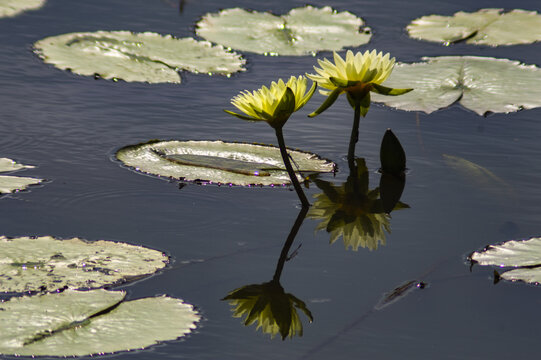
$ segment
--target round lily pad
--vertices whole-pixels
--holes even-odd
[[[438,42],[447,45],[458,42],[463,41],[469,44],[495,46],[505,45],[528,44],[541,40],[541,15],[534,11],[528,11],[517,9],[506,12],[501,9],[494,9],[488,8],[471,13],[459,11],[452,16],[429,15],[414,20],[406,27],[410,37],[417,39]]]
[[[116,157],[124,164],[140,172],[179,180],[206,183],[240,185],[282,185],[290,183],[289,177],[282,160],[279,148],[271,145],[266,145],[242,143],[231,143],[220,141],[150,141],[145,143],[123,147],[116,153]],[[302,181],[304,176],[299,173],[329,172],[333,171],[335,164],[311,153],[288,149],[288,152],[298,168],[298,178]]]
[[[173,340],[186,335],[195,329],[200,317],[194,310],[192,305],[186,304],[182,300],[164,296],[147,298],[124,302],[125,293],[120,291],[109,291],[100,289],[89,291],[67,290],[63,292],[13,298],[0,304],[0,353],[5,355],[28,356],[57,356],[66,357],[110,353],[144,348],[163,341]]]
[[[44,5],[45,0],[0,0],[0,18],[5,17],[12,17],[20,14],[25,11],[30,10],[34,10],[38,9]]]
[[[172,36],[148,32],[142,33],[134,33],[127,31],[96,31],[98,32],[72,33],[50,37],[37,41],[34,45],[35,51],[45,62],[49,63],[62,70],[70,70],[78,75],[97,76],[107,79],[121,79],[128,82],[169,83],[181,83],[181,78],[178,71],[185,70],[196,73],[202,73],[228,75],[232,73],[246,70],[242,67],[246,62],[238,54],[227,51],[220,45],[215,46],[205,41],[198,41],[192,38],[185,38],[179,39]]]
[[[320,8],[306,6],[293,9],[286,15],[278,16],[265,12],[248,11],[240,8],[225,9],[218,13],[207,13],[197,24],[196,34],[208,40],[237,50],[269,55],[299,55],[314,54],[318,51],[338,51],[346,47],[359,46],[368,43],[371,37],[371,30],[363,25],[365,21],[346,11],[338,12],[327,6]]]
[[[475,252],[470,255],[471,260],[482,265],[489,265],[515,268],[498,275],[504,279],[514,281],[522,281],[537,284],[541,283],[541,238],[537,237],[522,241],[511,240],[499,245],[491,245],[479,252]]]
[[[0,175],[0,194],[10,193],[15,192],[26,189],[28,186],[38,184],[42,182],[42,179],[35,178],[14,176]],[[4,172],[15,171],[22,169],[29,168],[33,168],[33,166],[20,164],[10,159],[6,158],[0,158],[0,172]]]
[[[103,240],[93,242],[89,242],[76,238],[61,240],[50,236],[9,238],[1,236],[0,241],[0,292],[52,291],[66,287],[73,288],[96,288],[137,279],[155,272],[165,267],[169,261],[168,257],[161,252],[139,246]]]
[[[415,89],[407,94],[394,97],[384,96],[377,94],[372,94],[372,100],[383,103],[389,106],[408,111],[422,111],[428,113],[447,107],[457,102],[480,115],[485,115],[489,113],[507,113],[541,106],[541,69],[533,65],[526,65],[516,61],[486,57],[464,56],[445,56],[441,57],[425,57],[421,63],[397,64],[385,85],[391,87],[407,87]]]

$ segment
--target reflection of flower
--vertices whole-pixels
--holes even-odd
[[[281,128],[285,123],[293,112],[297,111],[305,105],[311,97],[316,87],[316,83],[313,83],[312,87],[307,93],[307,79],[303,76],[295,77],[292,75],[286,84],[281,78],[276,82],[272,82],[269,89],[265,86],[253,92],[245,91],[234,97],[231,103],[248,116],[241,115],[227,110],[224,110],[230,114],[246,120],[259,121],[265,121],[274,128]]]
[[[273,337],[279,332],[283,340],[288,336],[292,338],[294,335],[302,336],[303,332],[303,327],[297,312],[297,308],[304,312],[311,322],[313,320],[311,312],[307,308],[305,303],[291,294],[286,294],[280,283],[276,279],[266,283],[249,285],[239,288],[229,293],[223,300],[228,300],[231,305],[235,306],[233,317],[240,317],[247,315],[244,324],[247,326],[257,322],[257,329],[261,328],[263,332],[271,334]]]
[[[316,200],[308,214],[310,218],[323,220],[317,225],[316,230],[324,229],[331,234],[330,241],[332,245],[341,235],[347,250],[350,246],[355,251],[360,247],[376,250],[379,244],[385,244],[385,231],[390,232],[390,216],[384,213],[382,203],[379,197],[379,187],[369,191],[368,174],[364,159],[356,158],[356,173],[350,174],[346,182],[340,186],[336,186],[329,182],[314,178],[315,183],[323,192],[314,196]],[[399,202],[396,208],[402,208],[408,206]]]
[[[314,67],[317,74],[307,74],[307,77],[316,82],[322,87],[331,91],[321,90],[320,92],[328,97],[326,101],[313,113],[309,116],[314,116],[319,114],[332,105],[338,96],[342,93],[346,92],[351,105],[360,104],[362,116],[366,115],[370,104],[370,91],[386,95],[400,95],[413,89],[393,89],[380,85],[388,78],[392,71],[395,63],[395,58],[390,58],[390,54],[384,54],[374,50],[372,52],[366,51],[363,55],[360,51],[354,55],[352,51],[347,51],[345,60],[338,54],[334,52],[334,64],[330,61],[326,59],[317,61],[322,68]]]

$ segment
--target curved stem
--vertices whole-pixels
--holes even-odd
[[[281,155],[285,166],[291,181],[303,207],[309,207],[309,203],[302,189],[295,173],[292,167],[286,148],[282,130],[281,128],[275,128],[276,134],[278,141]]]
[[[355,165],[354,163],[355,159],[355,148],[358,141],[359,134],[360,114],[360,101],[355,101],[354,114],[354,120],[352,129],[350,139],[348,154],[348,163],[351,170]]]

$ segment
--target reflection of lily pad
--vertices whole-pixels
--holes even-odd
[[[446,45],[460,41],[465,41],[469,44],[494,46],[505,45],[526,44],[541,41],[541,17],[536,11],[514,10],[504,13],[502,9],[482,9],[474,13],[458,12],[451,16],[429,15],[415,20],[407,26],[408,33],[413,38],[442,43]]]
[[[44,290],[52,291],[66,286],[72,288],[97,288],[102,286],[115,284],[139,278],[153,273],[165,267],[169,259],[161,252],[143,247],[109,241],[87,242],[77,238],[61,240],[48,236],[34,238],[24,237],[11,239],[4,237],[0,237],[0,292],[18,292]]]
[[[5,193],[10,193],[25,189],[29,186],[32,185],[38,184],[43,181],[42,179],[23,177],[14,176],[0,175],[0,194]],[[14,171],[27,168],[33,168],[33,166],[19,164],[12,160],[7,158],[0,158],[0,172]]]
[[[278,146],[240,143],[230,143],[219,141],[151,141],[146,143],[125,147],[119,150],[116,155],[118,159],[128,166],[132,167],[141,172],[180,180],[222,184],[247,185],[281,185],[290,183],[289,177],[283,163]],[[334,170],[334,164],[313,154],[296,150],[288,150],[300,172],[329,172]],[[299,179],[303,179],[301,175],[297,175]]]
[[[541,283],[541,238],[532,238],[525,241],[518,241],[512,240],[499,245],[492,245],[479,252],[475,252],[470,256],[471,260],[482,265],[492,265],[502,267],[511,267],[516,268],[505,272],[500,275],[503,279],[514,281],[518,280],[530,283]]]
[[[194,329],[199,318],[191,305],[183,303],[181,300],[163,296],[159,297],[147,298],[123,302],[125,292],[100,290],[84,291],[67,290],[61,293],[53,293],[15,298],[1,304],[0,319],[0,353],[12,355],[33,356],[80,356],[107,353],[144,348],[162,341],[173,340],[186,335]]]
[[[91,76],[97,75],[106,79],[122,79],[129,82],[136,81],[152,83],[180,83],[181,79],[178,71],[185,70],[198,73],[213,73],[225,75],[244,70],[243,66],[245,61],[237,54],[226,51],[222,46],[214,46],[208,42],[195,40],[191,38],[178,39],[169,35],[165,36],[151,32],[139,33],[134,33],[127,31],[98,31],[85,33],[72,33],[45,38],[33,44],[37,53],[46,63],[50,63],[62,70],[68,69],[77,74]]]
[[[507,113],[541,106],[541,69],[534,66],[521,64],[517,61],[485,57],[463,56],[444,56],[446,57],[422,58],[425,62],[409,64],[400,64],[396,65],[390,77],[386,82],[386,86],[395,87],[406,85],[415,90],[397,97],[391,97],[374,94],[371,100],[384,103],[389,106],[408,111],[421,111],[429,113],[448,106],[456,102],[480,115],[492,112],[497,113]]]
[[[196,34],[208,40],[235,49],[263,54],[278,55],[304,55],[326,50],[333,51],[338,51],[346,47],[360,46],[369,42],[371,35],[369,28],[361,28],[364,24],[363,20],[348,12],[336,12],[331,7],[315,8],[311,6],[293,9],[287,15],[276,16],[268,12],[252,12],[238,8],[227,9],[215,14],[207,13],[197,25]]]
[[[43,6],[46,0],[0,0],[0,18],[5,17],[10,17],[18,15],[23,12],[29,10],[35,10]]]

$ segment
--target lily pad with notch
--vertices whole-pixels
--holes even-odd
[[[238,54],[228,51],[219,45],[213,45],[206,41],[198,41],[192,38],[176,38],[170,35],[162,35],[150,32],[138,33],[127,31],[97,31],[93,32],[71,33],[50,37],[37,41],[34,45],[35,51],[44,62],[49,63],[62,70],[70,70],[76,74],[116,80],[121,79],[128,82],[167,83],[181,83],[181,78],[179,72],[183,70],[198,73],[229,75],[236,72],[244,71],[245,60]]]
[[[513,281],[522,281],[528,283],[537,284],[541,284],[541,238],[537,237],[521,241],[514,240],[508,241],[498,245],[493,245],[487,246],[484,250],[472,253],[469,257],[473,264],[488,265],[497,266],[501,268],[513,268],[497,275],[498,278]]]
[[[1,303],[0,324],[2,331],[0,335],[0,354],[20,356],[52,356],[63,357],[82,356],[140,349],[165,341],[173,340],[185,336],[194,330],[200,318],[192,306],[179,299],[163,296],[145,298],[124,302],[125,292],[99,289],[88,291],[67,290],[59,293],[50,293],[31,296],[15,297]]]
[[[219,141],[172,141],[151,141],[141,144],[126,146],[117,151],[116,156],[123,164],[143,173],[185,181],[192,181],[203,183],[241,185],[280,185],[289,184],[290,180],[282,160],[279,148],[275,146],[269,145],[242,143],[234,143]],[[335,164],[312,153],[289,149],[289,153],[297,167],[297,176],[301,181],[308,173],[331,172],[335,169]]]
[[[410,37],[417,39],[441,43],[447,45],[463,41],[468,44],[494,46],[525,44],[541,41],[541,16],[537,12],[518,9],[503,12],[503,9],[487,8],[472,13],[460,11],[451,16],[429,15],[414,20],[406,27]]]
[[[159,251],[129,244],[103,240],[92,242],[85,241],[78,238],[66,239],[56,239],[50,236],[9,238],[2,236],[0,240],[0,292],[18,292],[51,291],[66,288],[95,288],[114,285],[142,278],[162,269],[169,263],[169,259],[166,255]]]
[[[14,176],[4,175],[0,175],[0,194],[10,193],[15,192],[26,189],[29,185],[35,185],[40,183],[44,180],[36,178]],[[0,158],[0,172],[6,172],[17,171],[22,169],[33,168],[33,166],[20,164],[10,159],[6,158]]]
[[[364,26],[364,21],[347,11],[339,12],[328,6],[320,8],[307,6],[293,9],[287,15],[277,16],[268,12],[258,12],[237,8],[225,9],[218,13],[207,13],[197,24],[196,34],[205,39],[237,50],[269,55],[302,56],[300,55],[314,54],[319,51],[339,51],[347,47],[355,47],[368,43],[371,37],[371,32],[369,28]]]
[[[392,87],[402,84],[406,84],[415,90],[397,97],[389,97],[376,94],[372,94],[372,100],[399,109],[409,111],[422,111],[426,113],[430,113],[457,103],[479,115],[485,115],[491,113],[508,113],[524,109],[536,108],[541,106],[541,69],[533,65],[525,65],[517,61],[487,57],[465,56],[444,56],[440,57],[422,57],[423,62],[408,64],[403,63],[397,64],[385,85]]]

